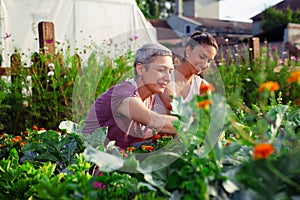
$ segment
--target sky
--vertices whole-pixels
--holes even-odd
[[[220,18],[223,19],[238,21],[242,21],[251,22],[251,18],[256,15],[260,13],[267,8],[275,5],[284,0],[223,0],[221,1],[220,2]]]

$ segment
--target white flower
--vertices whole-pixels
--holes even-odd
[[[47,74],[47,76],[53,76],[54,75],[54,71],[49,71]]]
[[[56,68],[55,67],[54,63],[49,63],[48,66],[51,71],[52,71]]]

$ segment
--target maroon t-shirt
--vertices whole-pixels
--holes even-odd
[[[104,127],[108,127],[107,138],[108,141],[116,141],[116,145],[122,149],[126,149],[131,143],[143,141],[151,138],[153,134],[152,130],[138,123],[123,115],[116,112],[117,106],[126,98],[131,97],[135,97],[140,98],[139,94],[138,94],[136,85],[134,81],[130,80],[131,81],[124,81],[118,84],[113,86],[97,98],[87,116],[85,120],[85,127],[83,131],[85,133],[92,134],[97,128]],[[154,96],[151,96],[145,101],[150,102],[146,106],[150,109],[152,109],[154,104]]]

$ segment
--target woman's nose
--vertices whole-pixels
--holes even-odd
[[[164,75],[164,79],[168,81],[172,80],[171,79],[171,74],[168,72],[167,71]]]

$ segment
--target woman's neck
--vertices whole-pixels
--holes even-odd
[[[143,81],[138,81],[135,79],[134,79],[137,85],[137,91],[142,100],[143,101],[148,98],[148,97],[152,95],[152,94],[146,85],[141,82]]]
[[[183,79],[189,82],[191,81],[193,74],[190,70],[190,63],[184,60],[183,62],[175,67],[175,69],[177,73],[175,75],[177,74],[178,77],[177,78]],[[178,73],[179,71],[179,75]]]

